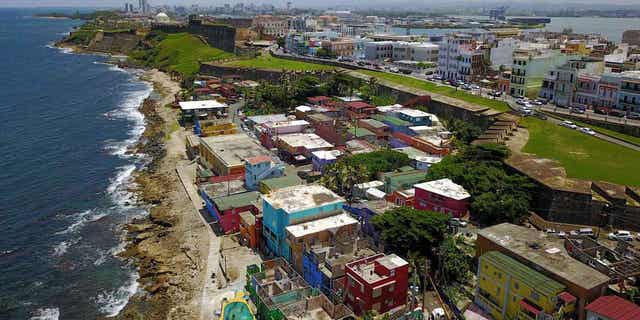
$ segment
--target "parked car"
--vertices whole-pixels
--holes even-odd
[[[555,234],[556,232],[556,230],[554,229],[547,229],[546,228],[545,233],[550,234]]]
[[[535,114],[534,110],[529,107],[523,107],[521,111],[522,115],[527,116],[531,116]]]
[[[595,233],[594,233],[592,228],[582,228],[578,230],[579,235],[582,236],[587,236],[592,238],[596,238],[596,237]]]
[[[569,109],[571,113],[584,114],[585,110],[586,109],[580,108],[573,107],[569,108]]]
[[[569,235],[574,236],[578,236],[580,235],[578,231],[576,230],[571,230],[569,233]]]
[[[469,84],[465,84],[460,87],[464,90],[471,90],[471,86]]]
[[[474,85],[470,85],[470,88],[474,90],[479,90],[480,88],[480,86],[473,84]]]
[[[630,241],[634,240],[632,234],[628,231],[623,230],[619,230],[608,234],[608,239],[612,240],[623,241]]]
[[[566,232],[562,231],[561,231],[557,233],[557,236],[561,238],[563,238],[567,236]]]
[[[625,113],[621,111],[617,110],[610,110],[610,111],[608,115],[618,117],[624,117],[625,115]]]
[[[600,114],[606,115],[610,113],[611,109],[606,107],[596,107],[595,109],[594,107],[594,112]]]
[[[490,92],[490,94],[491,96],[498,97],[502,96],[503,92],[501,91],[494,91],[496,90]]]
[[[572,129],[577,129],[578,127],[573,122],[566,120],[564,121],[562,121],[559,125]]]
[[[581,127],[583,128],[579,128],[579,131],[589,135],[596,135],[596,132],[595,131],[591,129],[586,127]]]
[[[548,101],[547,100],[542,98],[537,98],[539,99],[535,99],[534,102],[537,105],[544,105],[548,103]]]
[[[636,120],[640,120],[640,113],[637,113],[631,112],[627,114],[626,118],[629,119]]]
[[[446,319],[446,315],[443,309],[441,308],[436,308],[434,309],[433,309],[429,317],[429,320],[442,320]]]
[[[457,218],[451,218],[450,223],[450,224],[454,226],[465,227],[467,226],[467,222],[461,219]]]
[[[522,99],[518,99],[514,102],[516,102],[516,104],[520,105],[524,105],[526,104],[526,100]]]

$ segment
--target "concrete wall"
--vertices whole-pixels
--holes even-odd
[[[225,25],[211,25],[198,23],[197,21],[193,21],[188,24],[153,24],[151,29],[161,31],[167,33],[189,33],[203,37],[210,46],[229,52],[235,52],[235,39],[236,29],[233,27]]]

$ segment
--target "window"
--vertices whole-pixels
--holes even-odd
[[[536,292],[532,292],[530,296],[532,300],[538,301],[540,298],[539,294]]]

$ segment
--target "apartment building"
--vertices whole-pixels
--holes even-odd
[[[479,43],[474,40],[470,35],[464,35],[458,34],[446,38],[439,47],[438,68],[438,74],[446,79],[469,81],[475,76],[483,74],[484,70],[484,52]]]
[[[618,103],[617,108],[628,112],[640,113],[640,71],[628,71],[621,74],[621,83],[620,88],[618,94]]]
[[[322,41],[322,48],[333,54],[337,57],[350,57],[354,56],[355,50],[355,43],[353,40],[346,38],[341,38],[339,39]]]
[[[402,41],[400,42],[395,42],[393,45],[392,52],[393,60],[405,60],[418,61],[437,62],[438,60],[439,46],[436,44],[425,42],[408,42]]]
[[[510,82],[510,94],[513,95],[537,97],[543,86],[543,81],[550,70],[555,69],[565,64],[571,57],[563,54],[558,50],[542,50],[534,49],[532,50],[515,50],[513,57],[512,72]],[[565,75],[558,77],[558,81],[564,81]]]
[[[549,100],[561,107],[568,107],[573,105],[578,87],[578,80],[581,75],[592,75],[591,77],[585,76],[582,83],[583,101],[587,95],[592,95],[595,88],[589,89],[589,83],[597,81],[596,76],[600,74],[604,71],[604,63],[602,59],[587,57],[581,57],[579,58],[571,59],[562,65],[549,70],[542,82],[540,89],[539,96]]]
[[[264,39],[274,39],[279,37],[283,37],[288,34],[289,28],[289,21],[286,17],[278,16],[262,15],[264,16],[256,16],[253,21],[253,26],[257,31],[260,37]]]
[[[376,42],[369,42],[365,43],[364,56],[366,60],[378,60],[393,59],[393,47],[394,41],[378,41]]]

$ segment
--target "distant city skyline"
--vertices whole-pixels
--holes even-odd
[[[304,1],[297,1],[293,0],[293,7],[308,8],[346,7],[355,8],[386,9],[403,9],[409,6],[415,8],[426,9],[430,8],[439,9],[479,8],[496,6],[505,4],[518,9],[541,9],[545,8],[560,9],[566,6],[573,8],[582,5],[589,5],[588,9],[597,9],[614,8],[622,6],[627,7],[640,7],[638,0],[617,0],[613,1],[599,0],[571,0],[561,1],[545,0],[541,1],[519,0],[508,1],[482,0],[455,0],[444,3],[437,1],[393,0],[372,0],[364,2],[353,0],[328,0],[314,4]],[[5,0],[0,3],[0,7],[120,7],[131,1],[122,0]],[[272,4],[277,7],[285,7],[288,0],[277,0],[273,1],[265,0],[252,1],[234,0],[156,0],[150,1],[150,5],[183,5],[190,6],[194,4],[202,6],[218,6],[226,3],[233,4],[239,3],[250,4]]]

